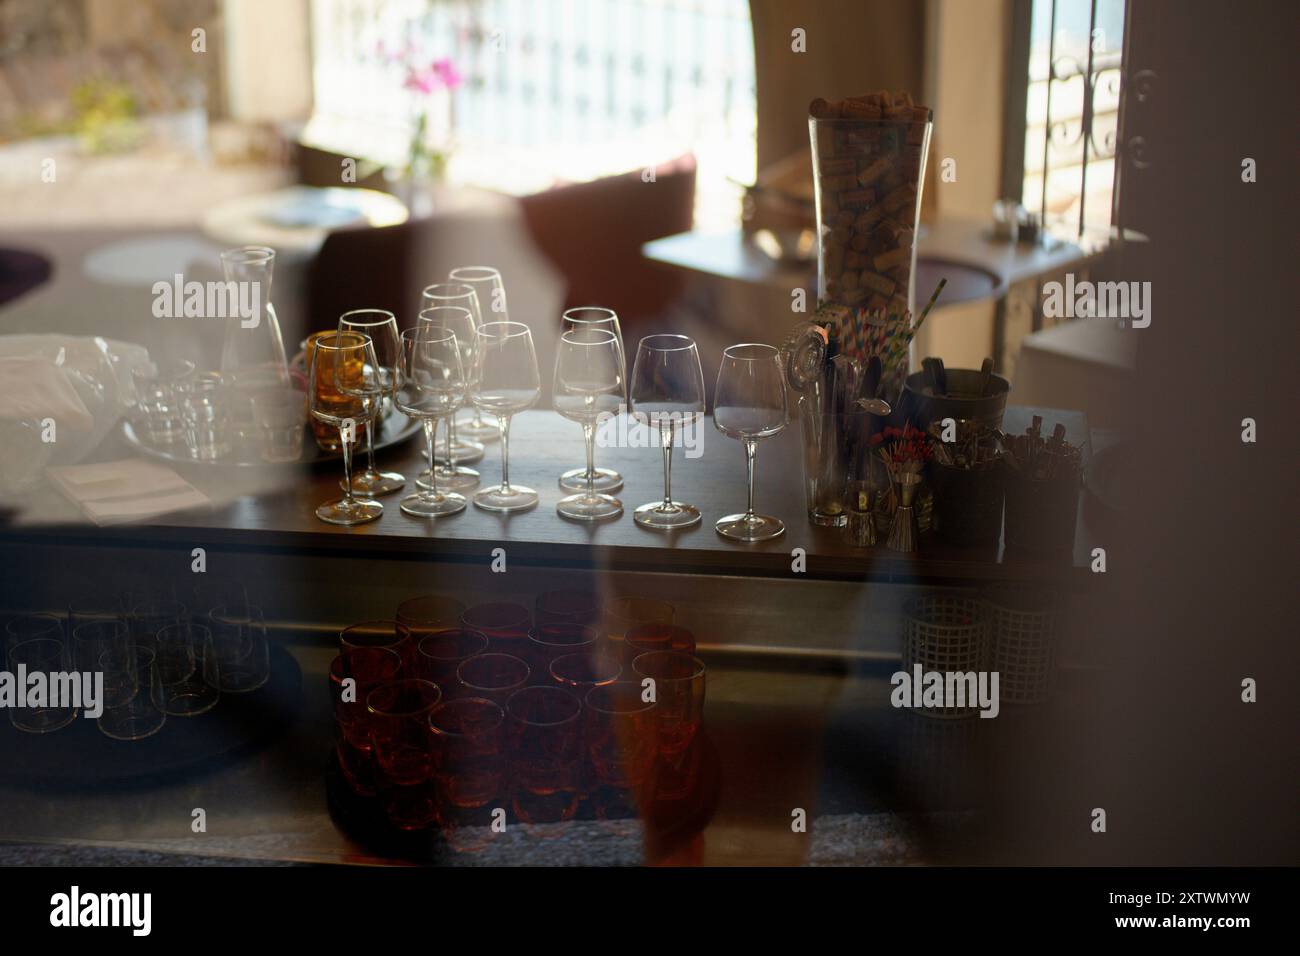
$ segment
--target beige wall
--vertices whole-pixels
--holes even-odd
[[[799,2],[788,0],[751,0],[751,15],[754,26],[758,113],[758,169],[808,147],[807,106],[814,97],[841,98],[884,88],[919,92],[922,88],[925,0],[822,0]],[[801,27],[806,33],[806,53],[793,53],[791,31]]]
[[[224,0],[226,61],[225,66],[229,114],[233,119],[249,122],[273,122],[308,118],[312,105],[312,86],[310,44],[310,12],[307,0]]]
[[[943,215],[987,219],[1000,190],[1006,57],[1008,52],[1010,23],[1007,0],[929,0],[931,53],[927,77],[936,119],[930,160],[935,164],[945,156],[957,160],[957,182],[939,184],[936,191],[937,210]]]
[[[927,0],[927,38],[926,93],[934,109],[935,121],[929,163],[926,206],[939,218],[961,218],[991,221],[991,205],[1000,195],[1006,60],[1009,46],[1010,0]],[[978,367],[983,358],[992,354],[995,307],[989,303],[952,306],[933,313],[917,337],[917,356],[938,355],[951,367]],[[945,157],[956,160],[956,182],[943,182],[938,175]],[[923,303],[932,290],[916,289],[916,300]]]

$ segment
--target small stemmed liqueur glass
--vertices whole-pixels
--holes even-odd
[[[617,314],[611,309],[593,306],[570,308],[563,313],[561,333],[583,329],[608,331],[615,336],[618,344],[620,369],[625,378],[626,374],[625,348]],[[572,492],[584,492],[590,489],[598,492],[613,493],[621,489],[624,483],[623,476],[614,470],[606,468],[594,468],[590,463],[587,467],[571,469],[560,476],[559,483],[562,489]],[[623,410],[617,409],[616,414]]]
[[[637,508],[634,517],[636,524],[650,529],[669,530],[692,526],[701,520],[700,512],[694,506],[673,500],[671,494],[671,451],[677,429],[687,423],[695,423],[703,415],[705,400],[703,377],[696,343],[685,335],[659,334],[643,338],[639,344],[631,378],[630,399],[631,414],[640,424],[658,427],[664,462],[664,497],[662,501],[648,503]]]
[[[788,418],[786,386],[777,348],[761,344],[738,344],[724,350],[717,380],[714,405],[714,424],[721,433],[742,442],[746,453],[748,484],[747,509],[745,513],[728,515],[718,520],[714,528],[724,537],[747,542],[766,540],[784,533],[784,525],[779,519],[754,513],[754,479],[757,442],[775,435],[785,428]]]
[[[427,326],[455,333],[461,354],[461,363],[466,379],[466,405],[468,401],[468,390],[476,368],[475,353],[477,323],[468,305],[435,305],[421,310],[417,320],[417,326]],[[444,446],[445,452],[440,457],[435,446],[434,457],[438,483],[444,490],[464,491],[476,488],[480,481],[479,471],[459,465],[463,451],[469,451],[474,462],[483,458],[483,445],[477,442],[460,441],[455,438],[455,415],[448,419],[447,441]],[[416,483],[420,488],[430,488],[430,473],[427,469],[417,476]],[[473,300],[474,292],[469,289],[467,301]],[[429,301],[427,288],[424,301]]]
[[[462,283],[433,283],[422,290],[421,311],[440,307],[453,306],[468,310],[470,316],[468,328],[454,328],[463,352],[472,352],[474,345],[473,331],[483,322],[478,296],[473,286]],[[449,435],[450,448],[448,455],[438,455],[440,470],[439,477],[444,487],[452,487],[449,463],[452,451],[456,461],[465,464],[478,463],[484,456],[484,445],[480,442],[457,436],[457,425],[454,420]],[[477,480],[478,473],[465,468],[461,473]],[[478,485],[476,480],[455,489],[462,490]],[[471,372],[471,364],[465,364],[467,375]],[[497,437],[493,427],[492,439]],[[428,476],[422,476],[426,482]]]
[[[473,497],[475,505],[488,511],[515,512],[534,507],[540,498],[532,488],[511,484],[509,480],[509,431],[512,415],[534,406],[540,394],[540,379],[532,336],[528,327],[520,322],[485,322],[477,331],[477,350],[478,372],[473,378],[470,394],[473,405],[497,419],[502,445],[502,480],[499,486],[480,490]]]
[[[477,324],[499,321],[509,321],[508,310],[502,277],[496,268],[483,266],[465,266],[452,269],[449,274],[449,282],[466,285],[475,291],[477,303],[475,318]],[[489,442],[497,440],[499,433],[497,426],[483,419],[480,409],[476,407],[472,421],[460,424],[460,429],[467,437],[479,442]]]
[[[389,311],[377,309],[359,309],[342,313],[336,331],[361,333],[370,336],[378,363],[378,373],[384,387],[383,398],[392,401],[399,347],[399,333],[396,317]],[[383,400],[375,405],[374,415],[366,427],[367,467],[352,476],[352,492],[363,497],[372,497],[395,493],[405,486],[405,477],[396,472],[381,472],[375,468],[374,437],[383,424]]]
[[[401,352],[398,368],[396,402],[399,409],[410,417],[422,420],[426,437],[431,474],[430,488],[408,496],[400,502],[403,513],[418,517],[436,517],[458,513],[466,507],[466,498],[455,492],[442,493],[438,491],[434,452],[438,420],[451,417],[464,401],[466,381],[461,360],[461,352],[454,332],[432,325],[422,323],[401,333]]]
[[[315,510],[319,520],[332,524],[353,525],[375,520],[383,514],[383,506],[377,500],[354,498],[351,480],[351,460],[357,424],[368,421],[382,398],[384,385],[370,336],[354,332],[337,332],[322,337],[315,342],[309,376],[309,406],[314,419],[339,428],[344,467],[343,498],[323,504]]]
[[[560,415],[582,426],[586,450],[585,487],[584,491],[562,498],[557,504],[557,512],[564,517],[586,522],[619,517],[623,510],[619,499],[595,490],[594,444],[596,426],[601,417],[616,414],[625,401],[624,363],[618,339],[612,332],[596,328],[580,328],[562,333],[557,351],[554,378],[554,408]]]

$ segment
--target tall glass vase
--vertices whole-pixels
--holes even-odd
[[[224,317],[225,328],[220,369],[224,385],[230,394],[233,420],[241,438],[250,438],[253,434],[252,398],[262,391],[289,386],[288,368],[278,319],[270,300],[275,254],[269,247],[245,246],[223,252],[221,256],[224,276],[228,287],[227,301],[240,305]]]
[[[899,321],[903,313],[915,313],[916,234],[932,124],[928,107],[899,106],[886,111],[883,118],[809,118],[818,231],[818,304],[834,316],[840,335],[839,350],[855,356],[881,355],[883,369],[880,395],[890,402],[896,400],[908,371],[909,326]]]

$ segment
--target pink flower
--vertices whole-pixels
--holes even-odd
[[[403,82],[403,88],[415,92],[426,94],[433,92],[438,87],[439,81],[435,76],[427,72],[409,70]]]
[[[463,77],[450,58],[440,58],[431,64],[430,69],[447,89],[454,90],[463,82]]]
[[[429,94],[440,88],[454,90],[463,82],[463,78],[449,58],[434,60],[427,68],[417,69],[409,66],[403,84],[405,89],[424,94]]]

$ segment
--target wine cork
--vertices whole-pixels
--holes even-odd
[[[840,278],[842,288],[846,291],[852,291],[858,289],[860,285],[860,273],[852,269],[846,268]],[[847,256],[846,258],[846,267],[847,265]]]
[[[860,285],[888,296],[894,292],[896,285],[894,281],[885,276],[869,271],[864,270],[859,277]]]
[[[814,98],[809,105],[809,112],[810,116],[820,119],[825,118],[832,118],[839,115],[839,108],[837,103],[833,103],[822,98]]]
[[[872,203],[875,199],[875,194],[874,190],[868,189],[861,189],[857,190],[847,190],[839,193],[838,198],[839,202],[845,206],[863,206]]]
[[[851,157],[835,158],[821,158],[819,167],[823,176],[836,176],[855,173],[856,161]]]
[[[880,151],[885,130],[875,126],[868,125],[844,131],[838,142],[838,148],[843,152],[861,156],[868,156],[873,155]]]
[[[857,184],[863,187],[867,187],[886,174],[890,167],[890,159],[882,156],[861,170],[856,177]]]
[[[828,176],[824,176],[822,180],[822,189],[838,192],[854,189],[857,185],[857,178],[852,172],[840,175]]]
[[[873,257],[872,263],[876,271],[882,273],[898,266],[910,259],[910,244],[906,245],[900,245]]]
[[[882,204],[887,212],[893,213],[915,199],[915,189],[908,183],[902,183],[886,195],[882,200]]]
[[[846,270],[858,270],[870,264],[869,260],[861,252],[853,251],[851,248],[844,253],[844,262]]]
[[[886,248],[905,243],[910,245],[911,239],[911,229],[892,219],[885,219],[880,226],[881,234],[887,241],[887,245],[883,248],[875,251],[882,252]]]
[[[879,105],[862,98],[855,97],[844,100],[841,109],[841,115],[847,118],[870,120],[879,120],[882,114]]]
[[[876,205],[869,208],[856,217],[853,228],[856,232],[865,233],[869,231],[874,223],[881,219],[885,211],[882,205]]]
[[[866,251],[869,245],[870,237],[864,233],[855,232],[849,242],[849,246],[853,251],[861,253]]]

